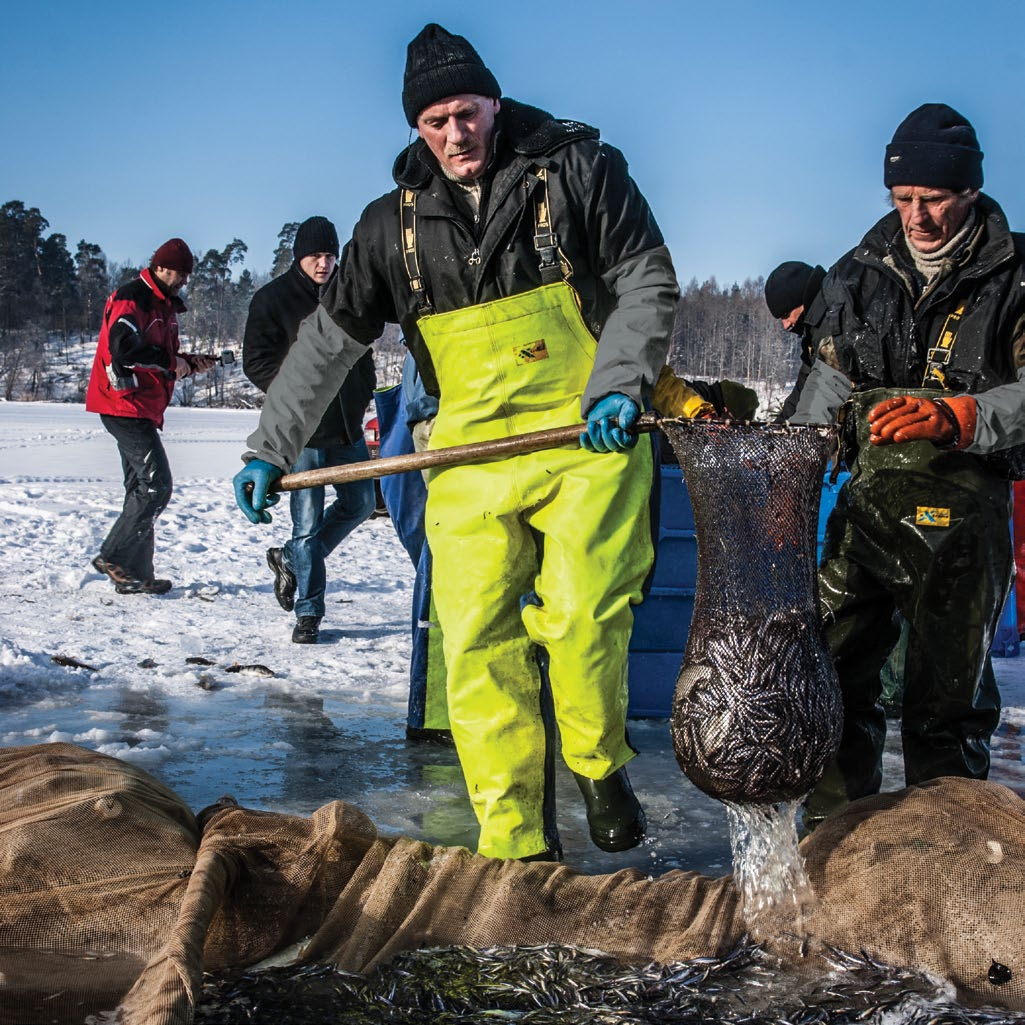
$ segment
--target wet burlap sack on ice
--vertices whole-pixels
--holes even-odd
[[[1025,880],[1025,802],[1007,787],[982,781],[947,777],[900,791],[865,798],[823,822],[801,846],[807,873],[819,902],[809,923],[812,934],[848,952],[865,949],[887,963],[915,967],[955,983],[961,1001],[970,1005],[995,1004],[1025,1011],[1025,916],[1021,913]]]
[[[204,967],[213,970],[251,964],[315,931],[377,835],[367,817],[347,805],[334,802],[307,818],[266,814],[228,806],[214,809],[203,828],[182,800],[152,777],[130,764],[64,743],[0,750],[0,1025],[27,1025],[32,1022],[75,1022],[123,1002],[131,1023],[188,1023]]]
[[[367,817],[337,801],[306,818],[256,812],[225,804],[196,819],[174,794],[140,770],[94,752],[59,744],[0,750],[0,967],[4,980],[0,1024],[77,1020],[119,1004],[128,1025],[189,1023],[202,972],[246,967],[308,935],[302,959],[365,972],[401,951],[430,946],[558,943],[605,950],[627,961],[675,960],[732,949],[745,931],[734,881],[675,871],[653,880],[634,870],[589,877],[559,865],[493,861],[459,849],[377,837]],[[1025,855],[1025,805],[1001,786],[948,781],[860,802],[805,841],[809,872],[821,902],[813,921],[816,940],[848,949],[865,949],[897,964],[925,967],[957,982],[965,999],[1025,1009],[1025,938],[1019,910]],[[1012,977],[998,986],[987,979],[992,960],[1004,965]]]

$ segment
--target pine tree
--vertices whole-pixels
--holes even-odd
[[[71,321],[77,313],[78,295],[75,264],[67,248],[67,240],[65,234],[53,233],[41,243],[39,253],[40,275],[45,304],[48,330],[60,332],[63,345],[67,343]]]
[[[42,234],[49,225],[37,208],[26,208],[22,201],[11,201],[0,207],[0,336],[17,329],[39,317],[44,307],[40,262],[40,242]]]
[[[278,245],[273,254],[273,264],[271,273],[272,277],[276,277],[287,270],[293,261],[293,246],[296,233],[301,222],[286,222],[278,235]]]
[[[99,245],[80,240],[76,249],[75,260],[80,308],[80,330],[84,334],[98,335],[103,310],[107,299],[112,289],[105,256]]]
[[[201,339],[206,350],[215,350],[242,336],[238,324],[240,312],[235,301],[236,287],[232,281],[232,268],[243,262],[248,248],[245,243],[236,238],[222,250],[210,249],[195,265],[188,289],[188,305],[190,309],[189,334],[194,339]]]

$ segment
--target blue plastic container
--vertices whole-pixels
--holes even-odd
[[[628,715],[636,718],[669,716],[675,681],[681,665],[693,609],[697,568],[697,549],[692,508],[680,466],[664,465],[661,470],[661,488],[656,563],[651,589],[644,602],[634,610],[635,619],[629,652],[629,692]]]

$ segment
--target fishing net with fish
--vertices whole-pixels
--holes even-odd
[[[698,551],[695,599],[682,668],[677,679],[670,726],[679,765],[695,785],[712,797],[739,804],[772,804],[802,798],[818,782],[838,748],[843,720],[839,686],[819,619],[816,539],[820,493],[827,460],[836,446],[835,430],[826,427],[720,423],[716,421],[663,422],[678,457],[693,505]]]
[[[505,862],[403,838],[385,840],[356,808],[334,801],[307,818],[246,810],[227,800],[195,816],[173,793],[137,767],[73,745],[52,744],[0,750],[0,1024],[105,1020],[117,1005],[126,1025],[183,1025],[192,1021],[205,970],[227,976],[305,939],[296,963],[361,975],[385,968],[407,952],[440,947],[488,949],[555,945],[598,951],[626,965],[668,964],[735,951],[746,933],[734,880],[675,871],[653,879],[634,869],[592,877],[557,864]],[[828,971],[819,950],[864,950],[891,964],[920,968],[952,981],[962,1000],[1025,1010],[1025,922],[1019,911],[1025,871],[1025,804],[1010,791],[993,784],[949,779],[859,802],[818,829],[802,846],[818,902],[809,921],[809,938],[782,937],[772,956],[815,975]]]

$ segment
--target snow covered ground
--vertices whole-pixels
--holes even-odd
[[[298,646],[289,639],[294,618],[277,607],[264,557],[266,547],[286,540],[289,521],[286,507],[269,527],[251,525],[236,511],[230,484],[257,413],[171,407],[164,434],[175,482],[175,495],[158,524],[156,571],[177,585],[165,596],[121,596],[90,565],[121,503],[120,466],[113,440],[81,405],[0,402],[0,746],[66,740],[137,763],[176,790],[196,810],[229,792],[246,806],[305,814],[335,798],[363,807],[385,833],[401,833],[441,843],[474,845],[476,832],[455,755],[448,749],[407,743],[404,738],[413,571],[388,519],[373,519],[358,529],[329,562],[328,608],[319,646]],[[649,815],[650,838],[634,852],[606,855],[589,844],[580,798],[564,768],[558,786],[560,828],[569,864],[598,873],[632,864],[653,873],[679,866],[718,875],[731,869],[726,812],[687,782],[675,763],[665,720],[632,721],[631,738],[641,753],[629,771]],[[994,779],[1025,795],[1022,736],[1025,725],[1025,658],[994,660],[1006,707],[994,748]],[[887,789],[900,787],[899,742],[894,737],[887,756]]]

